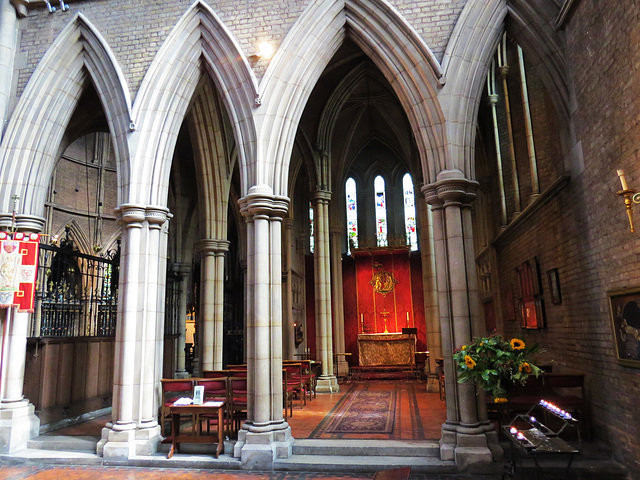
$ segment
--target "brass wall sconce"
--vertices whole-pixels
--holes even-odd
[[[640,193],[638,193],[634,190],[629,188],[626,180],[625,175],[623,170],[618,169],[617,173],[621,182],[622,190],[618,191],[616,195],[620,195],[624,197],[625,206],[630,225],[630,229],[632,233],[634,233],[633,212],[633,203],[640,204]]]

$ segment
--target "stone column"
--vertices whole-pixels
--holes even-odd
[[[241,211],[247,222],[248,255],[247,260],[247,328],[248,400],[249,408],[247,420],[238,434],[238,441],[234,448],[234,456],[239,456],[244,467],[256,469],[271,469],[276,458],[285,458],[291,455],[293,439],[289,425],[282,418],[282,344],[281,225],[281,218],[287,209],[288,199],[274,196],[270,188],[265,186],[253,186],[246,197],[240,200]]]
[[[8,113],[13,82],[14,66],[14,61],[18,36],[18,29],[17,12],[11,4],[9,0],[0,0],[0,123],[0,138],[6,129],[8,118]]]
[[[26,360],[26,350],[29,321],[29,314],[12,309],[0,309],[0,318],[2,322],[2,370],[0,374],[0,453],[12,453],[25,447],[27,441],[39,435],[40,420],[35,415],[35,407],[23,395],[24,376]],[[0,228],[15,227],[19,232],[32,233],[42,232],[44,225],[44,218],[27,214],[17,214],[14,222],[13,214],[0,214]]]
[[[159,315],[160,308],[158,300],[162,296],[159,291],[164,290],[165,266],[164,271],[159,267],[165,263],[160,259],[164,257],[161,253],[162,235],[162,228],[167,220],[168,209],[161,207],[147,207],[145,211],[146,229],[146,247],[144,251],[143,267],[144,277],[144,305],[142,313],[142,326],[140,342],[140,351],[138,360],[142,370],[139,388],[140,408],[138,427],[139,431],[136,436],[137,442],[142,444],[142,452],[138,448],[136,453],[152,454],[157,449],[153,442],[157,440],[160,434],[160,428],[157,420],[158,404],[156,397],[156,386],[159,382],[158,371],[161,365],[159,361],[162,357],[157,350],[163,342],[159,342],[158,336],[163,330],[164,316]]]
[[[186,356],[185,352],[186,338],[186,315],[188,291],[188,276],[191,271],[191,265],[186,263],[174,263],[171,268],[173,273],[177,276],[179,293],[178,294],[179,299],[178,314],[178,323],[177,327],[179,336],[176,341],[176,365],[175,378],[185,378],[189,376],[186,370]]]
[[[114,354],[114,369],[112,415],[112,422],[109,428],[103,429],[103,437],[98,446],[98,451],[106,458],[113,458],[125,460],[135,455],[135,424],[138,396],[135,391],[140,363],[136,357],[138,336],[138,301],[143,292],[140,287],[142,229],[146,211],[142,205],[125,204],[116,210],[120,224],[124,226],[122,236],[121,264],[119,278],[118,313]]]
[[[40,420],[35,416],[35,409],[33,404],[23,397],[24,374],[25,368],[27,339],[29,320],[29,313],[18,313],[15,308],[0,310],[0,317],[4,317],[3,321],[2,358],[1,387],[2,392],[0,406],[0,453],[6,453],[10,454],[25,447],[27,441],[39,435]]]
[[[169,217],[167,208],[161,207],[124,204],[117,211],[120,223],[124,224],[119,292],[118,319],[116,330],[113,406],[112,411],[112,422],[103,431],[103,437],[98,446],[98,452],[110,460],[127,460],[137,455],[148,455],[155,452],[160,441],[160,427],[157,422],[159,370],[160,366],[158,352],[159,344],[158,337],[164,329],[157,324],[163,320],[163,306],[159,305],[162,295],[157,292],[164,287],[165,270],[164,251],[166,244],[162,235],[162,228]]]
[[[429,364],[424,367],[431,373],[435,372],[437,358],[442,358],[442,335],[438,312],[438,301],[436,271],[436,258],[434,239],[434,214],[428,210],[428,205],[424,202],[417,202],[417,213],[422,225],[419,231],[422,272],[427,349],[429,353]],[[427,390],[431,392],[439,392],[439,387],[437,379],[433,377],[428,377]]]
[[[197,247],[202,256],[201,277],[201,306],[200,311],[201,317],[202,333],[200,337],[201,359],[202,370],[219,370],[223,368],[223,325],[224,303],[224,255],[228,250],[229,242],[225,240],[215,240],[208,239],[199,241]]]
[[[330,270],[329,229],[328,206],[332,194],[324,189],[314,192],[314,208],[315,214],[314,218],[315,232],[316,236],[314,258],[315,276],[316,330],[319,359],[322,363],[322,372],[317,381],[316,391],[320,393],[329,393],[339,391],[337,380],[333,372],[333,344],[331,304]]]
[[[200,240],[196,246],[201,256],[200,291],[200,308],[199,312],[200,318],[198,324],[201,328],[198,336],[200,365],[201,365],[200,372],[214,369],[215,311],[215,281],[216,263],[217,241],[213,240]]]
[[[292,256],[291,249],[292,231],[294,219],[290,217],[283,219],[284,231],[284,237],[283,266],[282,275],[284,284],[283,291],[283,358],[288,359],[293,359],[296,349],[295,342],[293,310],[293,295],[292,286],[291,263]]]
[[[475,197],[477,182],[468,181],[459,170],[445,170],[439,174],[437,183],[423,187],[427,202],[434,207],[434,231],[436,248],[438,293],[443,337],[443,352],[445,364],[447,407],[447,420],[442,428],[441,459],[455,460],[458,467],[465,469],[480,464],[492,463],[493,457],[488,445],[485,427],[480,422],[475,387],[472,383],[457,384],[452,354],[454,348],[471,340],[473,332],[473,321],[477,307],[473,303],[477,301],[477,288],[474,289],[476,273],[475,266],[471,267],[474,256],[471,233],[466,233],[463,218],[463,205],[469,204]]]
[[[345,232],[344,228],[339,225],[332,225],[330,232],[331,238],[330,242],[331,254],[330,258],[331,268],[331,280],[332,308],[334,323],[334,346],[336,353],[345,353],[344,319],[342,258],[342,238],[344,238]],[[347,376],[349,371],[349,366],[345,356],[341,356],[337,358],[337,376],[342,377]]]

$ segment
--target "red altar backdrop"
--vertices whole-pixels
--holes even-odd
[[[352,353],[357,358],[357,337],[359,333],[385,333],[385,327],[388,333],[401,332],[404,327],[417,328],[417,351],[424,351],[426,347],[426,328],[424,315],[421,259],[419,253],[410,254],[405,250],[395,252],[357,254],[352,258],[343,258],[343,281],[345,336],[345,350]],[[382,287],[376,284],[374,274],[386,281],[387,285]],[[379,290],[388,291],[393,282],[393,290],[384,295],[375,291],[376,286]]]
[[[360,254],[353,257],[344,257],[342,262],[345,345],[345,353],[352,353],[352,362],[357,363],[358,353],[357,336],[363,332],[362,319],[369,333],[385,333],[385,323],[381,312],[388,311],[386,327],[389,333],[401,332],[404,327],[417,328],[417,338],[416,351],[426,351],[426,328],[425,321],[421,258],[418,252],[409,253],[405,250],[394,252],[390,251],[384,254]],[[316,358],[316,338],[314,272],[313,257],[309,255],[305,258],[306,294],[306,339],[312,358]],[[393,291],[384,295],[374,292],[374,286],[369,283],[372,279],[374,272],[379,272],[380,268],[389,273],[398,282],[393,285]]]

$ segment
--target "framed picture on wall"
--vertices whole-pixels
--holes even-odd
[[[636,288],[614,291],[608,293],[611,313],[611,319],[618,363],[625,366],[640,368],[640,287]]]
[[[547,271],[547,277],[549,289],[551,300],[553,304],[561,304],[562,302],[558,270],[559,269],[555,268]]]

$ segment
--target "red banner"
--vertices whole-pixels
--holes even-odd
[[[27,234],[19,232],[12,235],[0,231],[0,308],[17,307],[19,312],[34,312],[34,303],[40,234]]]

